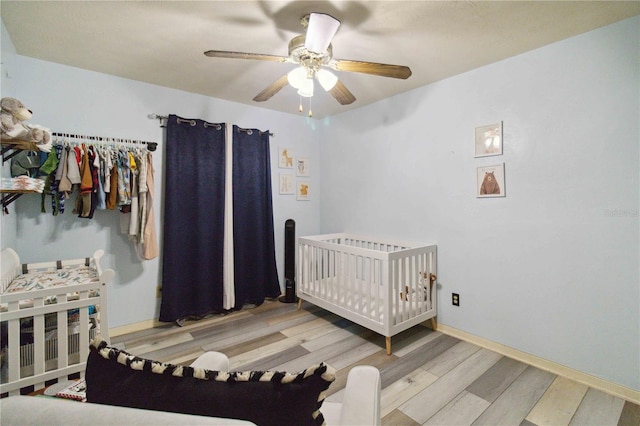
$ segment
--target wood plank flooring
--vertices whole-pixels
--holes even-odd
[[[539,425],[597,425],[640,426],[640,406],[539,369],[419,325],[392,338],[392,355],[387,357],[383,337],[315,306],[305,303],[299,312],[294,304],[267,301],[259,307],[176,326],[172,324],[112,338],[111,344],[139,356],[179,364],[188,364],[205,351],[214,350],[225,353],[230,359],[232,370],[266,369],[296,372],[322,360],[337,369],[336,381],[330,386],[328,400],[340,400],[349,370],[356,365],[372,365],[380,369],[382,382],[381,408],[384,425]]]

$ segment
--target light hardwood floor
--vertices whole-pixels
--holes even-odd
[[[322,360],[337,369],[336,380],[329,389],[328,400],[340,400],[348,372],[353,366],[366,364],[376,366],[381,372],[383,425],[599,425],[640,425],[640,406],[503,356],[420,325],[392,338],[392,356],[386,356],[384,338],[364,328],[307,303],[298,311],[295,305],[269,301],[258,307],[188,323],[181,327],[170,325],[114,337],[110,344],[142,357],[186,365],[205,351],[214,350],[225,353],[230,359],[232,370],[271,369],[296,372]]]

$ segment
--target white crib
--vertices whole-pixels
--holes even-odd
[[[297,295],[300,300],[299,305],[304,300],[321,307],[382,335],[386,338],[386,353],[391,355],[391,336],[430,319],[432,328],[436,329],[436,275],[437,253],[436,246],[358,236],[341,233],[324,235],[300,237],[298,241]]]
[[[90,340],[98,334],[108,340],[107,299],[107,283],[116,275],[112,269],[102,271],[99,260],[104,254],[104,250],[97,250],[91,258],[75,259],[38,263],[22,264],[16,252],[8,247],[1,251],[1,266],[0,322],[4,332],[2,346],[2,376],[0,382],[0,393],[18,394],[23,387],[34,386],[35,391],[45,386],[45,382],[54,379],[66,379],[69,375],[77,373],[83,374],[88,356]],[[28,282],[38,284],[30,286],[28,291],[15,287],[15,283],[29,276]],[[83,267],[89,277],[72,272]],[[27,336],[29,343],[20,342]]]

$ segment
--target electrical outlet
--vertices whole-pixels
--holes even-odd
[[[458,293],[452,293],[452,304],[455,306],[460,306],[460,297]]]

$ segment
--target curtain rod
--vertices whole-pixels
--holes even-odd
[[[87,140],[92,143],[108,143],[131,144],[146,144],[149,151],[155,151],[157,147],[157,142],[144,141],[127,139],[107,137],[97,136],[91,136],[68,133],[57,132],[53,132],[50,134],[54,137],[59,137],[77,139],[82,139]]]
[[[164,120],[168,119],[168,115],[162,115],[154,113],[150,113],[152,114],[148,114],[148,118],[151,119],[158,119],[160,122],[160,126],[162,127],[166,127],[166,122],[163,126],[162,120]],[[251,129],[245,129],[238,127],[240,131],[246,132],[250,132],[253,130]],[[185,122],[191,122],[194,126],[196,121],[192,120],[180,119]],[[274,135],[272,132],[268,132],[269,136],[273,137]],[[260,131],[261,134],[265,134],[267,132]],[[209,123],[207,124],[213,125],[213,123]]]

